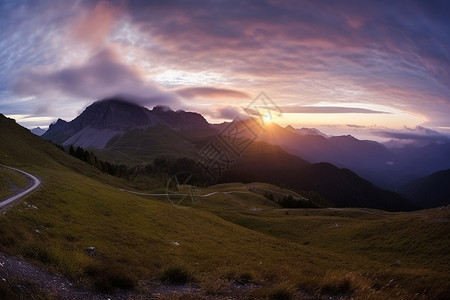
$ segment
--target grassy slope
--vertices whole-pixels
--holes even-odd
[[[178,133],[166,127],[160,126],[143,129],[134,129],[120,136],[115,137],[108,142],[106,149],[92,150],[98,158],[116,164],[123,164],[132,166],[151,163],[157,157],[178,157],[182,156],[189,157],[193,157],[197,151],[194,145],[188,142]]]
[[[289,274],[296,274],[299,269],[311,269],[316,258],[310,251],[302,246],[276,239],[227,222],[211,213],[190,208],[179,207],[118,191],[114,186],[121,184],[116,179],[104,176],[91,167],[72,158],[50,144],[43,141],[7,120],[2,119],[2,128],[9,129],[0,131],[0,163],[21,168],[36,175],[44,181],[42,187],[26,198],[26,203],[19,203],[0,218],[0,228],[1,250],[12,254],[21,255],[72,277],[79,281],[96,284],[95,274],[118,276],[134,279],[157,279],[164,269],[173,265],[185,268],[202,282],[209,280],[207,274],[214,273],[218,277],[249,272],[255,275],[255,280],[277,282]],[[84,249],[90,246],[96,247],[97,253],[93,258]],[[300,258],[306,253],[314,259],[305,261]],[[181,244],[176,246],[173,242]]]
[[[27,187],[29,183],[27,177],[20,173],[10,169],[0,166],[0,200],[9,196],[10,196]]]
[[[382,211],[368,210],[366,214],[362,211],[346,209],[337,211],[331,210],[289,210],[287,216],[284,211],[264,211],[254,215],[245,215],[232,212],[225,212],[221,214],[225,219],[240,225],[272,236],[334,253],[346,257],[350,267],[356,269],[371,278],[391,278],[399,285],[405,288],[414,290],[419,294],[426,289],[436,291],[442,288],[449,289],[448,283],[450,270],[450,237],[449,233],[450,209],[440,209],[408,213],[387,213]],[[414,286],[407,286],[410,281],[416,282]]]
[[[279,278],[289,282],[288,286],[323,293],[340,294],[352,294],[362,299],[411,299],[415,298],[438,299],[450,292],[449,280],[450,268],[450,209],[444,208],[406,213],[394,213],[370,209],[281,209],[260,195],[257,191],[264,190],[273,193],[284,193],[288,194],[293,192],[272,185],[259,183],[243,184],[222,184],[196,191],[194,205],[187,197],[183,203],[194,208],[210,211],[227,221],[310,250],[313,256],[302,250],[302,261],[314,260],[313,267],[309,266],[300,272],[286,273]],[[257,188],[256,192],[249,191],[248,186],[253,186]],[[188,188],[182,187],[180,192],[188,192]],[[219,192],[207,197],[201,197],[213,192]],[[285,255],[283,251],[275,256]]]
[[[166,200],[129,194],[116,190],[117,186],[125,187],[124,183],[103,174],[83,163],[70,157],[55,147],[0,117],[1,128],[0,135],[0,163],[21,168],[43,179],[43,187],[26,198],[27,205],[22,201],[0,218],[0,250],[12,254],[19,255],[69,276],[82,284],[93,284],[100,288],[122,285],[138,280],[154,280],[160,278],[166,269],[173,266],[187,270],[200,286],[213,293],[222,291],[231,282],[246,278],[257,283],[257,290],[252,293],[256,297],[264,297],[280,289],[288,293],[300,288],[311,293],[355,295],[360,298],[379,298],[412,299],[416,293],[436,297],[449,291],[449,210],[433,210],[410,214],[387,214],[375,215],[357,211],[305,210],[281,210],[257,193],[250,193],[244,185],[220,185],[200,191],[201,196],[212,192],[240,191],[244,193],[228,194],[219,193],[208,197],[198,197],[199,201],[189,207],[170,206]],[[90,246],[96,247],[96,254],[90,257],[85,249]],[[272,185],[252,184],[264,189],[278,191]]]

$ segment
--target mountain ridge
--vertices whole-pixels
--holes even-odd
[[[46,133],[41,136],[45,139],[64,146],[72,145],[86,148],[103,149],[111,139],[132,129],[140,128],[144,129],[158,125],[163,125],[177,131],[205,128],[209,127],[209,124],[204,117],[197,113],[187,112],[180,110],[176,112],[167,107],[157,106],[150,110],[144,107],[129,101],[119,98],[110,98],[97,101],[90,105],[76,118],[69,122],[60,119],[54,124],[50,125]]]
[[[442,170],[421,178],[412,181],[400,188],[399,192],[412,201],[420,208],[434,207],[450,205],[450,169]]]
[[[195,112],[175,111],[166,106],[156,106],[151,110],[134,103],[125,101],[121,98],[110,98],[95,102],[86,108],[84,112],[70,122],[59,119],[55,124],[50,125],[49,129],[42,137],[52,142],[66,146],[72,145],[95,151],[102,159],[119,164],[128,164],[127,157],[139,154],[139,160],[133,159],[132,163],[148,162],[158,155],[179,156],[186,156],[190,157],[214,136],[226,129],[231,123],[209,124],[203,116]],[[350,135],[328,136],[313,128],[305,128],[297,129],[291,126],[282,127],[275,123],[271,123],[254,139],[279,146],[289,153],[313,163],[328,162],[341,168],[347,168],[381,188],[395,190],[412,180],[442,169],[450,168],[450,144],[430,144],[422,147],[406,146],[394,149],[377,142],[368,140],[360,140]],[[158,138],[158,127],[168,128],[171,139],[162,136]],[[176,146],[176,151],[166,151],[171,144]],[[141,130],[138,136],[136,130]]]
[[[335,207],[365,207],[381,209],[390,211],[411,210],[415,209],[415,205],[395,192],[380,189],[367,180],[359,176],[351,170],[344,168],[340,168],[332,164],[324,162],[318,163],[312,163],[284,151],[281,147],[261,142],[254,142],[243,155],[239,161],[228,170],[220,181],[225,182],[264,182],[276,185],[286,186],[299,193],[311,191],[317,192]]]

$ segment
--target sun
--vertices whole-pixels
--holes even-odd
[[[262,116],[262,118],[263,122],[267,125],[269,125],[273,122],[273,118],[272,118],[271,114],[266,114]]]

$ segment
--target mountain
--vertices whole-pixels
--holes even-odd
[[[328,137],[328,136],[317,129],[313,128],[305,128],[305,127],[298,129],[295,128],[290,125],[289,125],[285,127],[285,129],[294,131],[295,132],[300,135],[319,135],[324,137]]]
[[[42,137],[45,139],[64,146],[70,145],[96,149],[103,149],[113,137],[117,137],[135,129],[145,129],[154,127],[161,125],[176,131],[185,131],[201,129],[205,129],[210,126],[205,119],[199,114],[191,112],[180,111],[172,111],[169,107],[158,106],[150,110],[146,108],[119,98],[112,98],[95,102],[89,106],[77,117],[69,123],[60,119],[54,124],[50,125],[49,129]]]
[[[329,137],[310,129],[300,131],[289,126],[284,128],[276,124],[268,125],[262,134],[258,136],[258,140],[280,146],[288,152],[313,163],[328,162],[340,167],[347,168],[372,182],[379,187],[394,190],[412,180],[440,170],[450,168],[450,142],[431,143],[421,146],[405,145],[401,147],[389,148],[385,145],[374,141],[366,140],[360,140],[350,135]]]
[[[328,137],[318,131],[311,129],[294,129],[290,127],[283,128],[276,124],[270,124],[258,139],[272,144],[281,146],[283,149],[292,154],[307,160],[313,163],[328,162],[338,166],[348,168],[355,172],[361,176],[375,182],[378,186],[389,187],[390,180],[385,180],[386,176],[392,168],[391,162],[395,159],[395,154],[382,144],[372,141],[364,140],[360,140],[350,135]]]
[[[394,166],[396,169],[405,170],[405,180],[411,181],[412,180],[420,177],[424,177],[430,174],[440,170],[450,169],[450,142],[435,142],[422,146],[407,145],[401,148],[395,149],[392,150],[397,159]]]
[[[409,210],[413,206],[398,195],[377,188],[348,169],[341,169],[330,164],[311,164],[308,159],[311,153],[321,153],[325,161],[331,154],[338,155],[336,148],[340,149],[339,156],[348,159],[355,159],[361,164],[367,160],[363,153],[367,153],[373,158],[377,157],[376,152],[385,150],[379,144],[371,142],[361,142],[351,136],[328,138],[316,130],[308,129],[297,130],[290,127],[283,128],[274,123],[263,130],[250,118],[239,125],[246,125],[239,130],[241,139],[257,138],[244,155],[220,180],[225,181],[259,181],[288,186],[298,191],[314,191],[321,195],[333,206],[361,206],[391,210]],[[150,164],[156,157],[177,158],[184,157],[194,159],[198,158],[198,154],[216,132],[220,132],[224,135],[233,134],[229,122],[211,127],[201,115],[182,111],[174,111],[167,107],[158,106],[150,110],[135,104],[118,99],[109,99],[96,102],[86,108],[84,112],[70,122],[59,120],[42,136],[46,139],[58,142],[65,146],[72,145],[90,149],[101,160],[116,164],[126,164],[130,166]],[[358,155],[346,149],[351,147]]]
[[[173,110],[164,106],[156,106],[152,110],[121,99],[113,98],[95,102],[73,120],[68,122],[59,119],[42,137],[57,144],[79,146],[93,152],[99,159],[112,163],[133,166],[151,163],[156,157],[175,158],[184,157],[195,159],[199,151],[218,133],[226,131],[230,123],[211,125],[198,113]],[[337,181],[341,174],[351,183],[354,179],[342,170],[347,169],[380,187],[394,190],[402,184],[443,168],[450,168],[450,144],[432,144],[422,147],[407,147],[391,149],[377,142],[357,139],[350,135],[329,137],[312,128],[296,129],[290,126],[282,127],[274,123],[263,128],[257,128],[253,119],[243,121],[247,126],[240,138],[253,138],[257,141],[281,147],[282,150],[314,165],[305,173],[314,173],[318,163],[326,162],[336,166],[339,172],[331,168],[322,168],[320,172],[324,178],[330,174],[334,174]],[[356,196],[346,192],[338,196],[329,192],[327,198],[333,198],[332,202],[339,206],[352,205],[360,206],[367,202],[370,207],[383,207],[387,209],[406,209],[410,206],[406,203],[397,206],[388,203],[376,204],[384,193],[374,192],[377,196],[369,199],[366,194],[359,203]],[[310,186],[322,191],[331,188],[318,185],[318,178],[304,177],[301,182],[313,181]],[[260,162],[255,161],[247,170],[241,170],[243,173],[257,169]],[[283,164],[287,171],[297,164],[290,158],[288,163]],[[279,177],[297,186],[297,182],[291,182],[289,178]],[[261,160],[270,165],[271,157]],[[357,180],[357,187],[363,187],[363,183]],[[403,203],[400,198],[391,203]],[[388,195],[387,199],[399,196]],[[261,172],[258,178],[263,178]],[[371,191],[372,187],[366,186]]]
[[[39,127],[29,130],[34,134],[38,136],[39,136],[43,135],[46,131],[46,130]]]
[[[151,110],[120,98],[112,98],[95,102],[76,118],[69,122],[60,119],[48,129],[42,137],[57,144],[78,146],[91,150],[102,159],[116,163],[133,165],[150,162],[156,156],[176,157],[181,156],[192,157],[198,149],[214,135],[225,130],[230,123],[208,124],[204,117],[197,113],[173,110],[164,106],[156,106]],[[289,153],[313,163],[328,162],[342,168],[347,168],[378,186],[384,188],[394,190],[413,179],[421,177],[441,169],[450,168],[450,143],[431,144],[424,146],[407,146],[392,148],[374,141],[360,140],[350,135],[330,137],[313,128],[296,129],[291,126],[283,127],[273,123],[258,134],[257,140],[279,146]]]
[[[405,197],[416,203],[418,207],[425,208],[450,205],[450,169],[434,172],[431,175],[414,180],[405,185],[400,189],[400,193]]]
[[[316,163],[312,164],[294,155],[288,153],[279,147],[262,142],[254,142],[237,162],[222,177],[221,182],[265,182],[277,185],[286,186],[298,192],[307,191],[315,191],[325,198],[333,207],[363,207],[376,208],[390,211],[411,210],[415,208],[413,204],[398,194],[378,188],[348,169],[342,169],[328,163]]]
[[[378,295],[380,299],[397,299],[400,293],[406,299],[417,297],[417,293],[428,299],[447,299],[450,290],[448,266],[450,261],[448,227],[449,209],[438,209],[406,213],[389,213],[367,209],[315,209],[299,210],[281,209],[262,195],[264,191],[274,194],[291,195],[291,191],[253,182],[254,191],[244,184],[221,184],[198,190],[201,196],[198,202],[179,206],[169,204],[165,196],[140,196],[117,188],[131,189],[119,179],[103,174],[93,167],[71,156],[0,114],[0,164],[16,167],[37,176],[43,182],[40,187],[0,216],[0,251],[4,266],[0,271],[7,280],[0,281],[0,293],[4,299],[43,298],[155,298],[155,290],[167,299],[178,296],[181,288],[197,285],[195,291],[183,291],[183,298],[204,299],[214,297],[248,299],[332,298],[336,296]],[[311,164],[287,153],[279,147],[255,142],[245,153],[246,159],[255,159],[263,171],[266,165],[304,168],[305,175]],[[337,176],[346,178],[347,171],[321,163],[317,171],[334,170]],[[71,279],[72,283],[47,286],[44,282],[59,282],[62,277]],[[392,283],[392,277],[396,280],[396,287],[379,289]],[[161,186],[149,193],[167,191],[165,186]],[[327,185],[328,175],[319,177]],[[0,182],[8,182],[8,177],[0,177]],[[244,162],[235,162],[235,167],[243,166]],[[142,289],[142,284],[151,287]]]

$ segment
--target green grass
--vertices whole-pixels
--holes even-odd
[[[2,242],[2,251],[19,254],[34,261],[71,277],[80,282],[87,281],[96,286],[96,282],[92,282],[95,276],[88,275],[93,265],[102,270],[102,274],[107,277],[109,270],[121,270],[122,277],[128,277],[135,281],[139,279],[159,279],[161,274],[166,268],[175,264],[184,266],[195,277],[201,277],[205,273],[221,276],[232,271],[239,273],[243,271],[256,273],[260,281],[273,280],[275,265],[285,265],[292,275],[299,269],[311,267],[311,262],[302,262],[301,257],[307,249],[244,228],[225,221],[211,213],[191,208],[175,206],[157,201],[151,201],[119,191],[112,187],[104,186],[95,181],[74,173],[47,170],[45,174],[36,174],[44,179],[44,186],[27,199],[28,204],[35,205],[38,209],[29,209],[24,205],[17,205],[4,216],[0,217],[2,237],[9,240]],[[96,255],[90,256],[85,249],[91,246],[96,247]],[[287,265],[287,260],[293,260],[294,263]],[[277,254],[284,252],[283,257]]]
[[[26,176],[20,173],[10,169],[0,166],[0,200],[7,197],[15,194],[29,185],[29,182]]]
[[[1,127],[10,129],[0,131],[0,164],[18,167],[39,177],[43,185],[0,217],[0,251],[22,257],[36,265],[66,275],[78,284],[109,292],[116,288],[139,289],[139,281],[194,284],[202,288],[207,295],[223,295],[234,286],[251,284],[253,288],[245,292],[247,296],[259,299],[289,299],[303,294],[313,297],[342,297],[362,299],[444,299],[450,292],[450,236],[450,208],[428,210],[409,213],[388,213],[376,210],[284,209],[242,183],[218,185],[199,190],[198,201],[172,205],[163,197],[140,196],[120,191],[118,187],[130,189],[128,183],[104,174],[12,124],[0,119]],[[256,188],[288,194],[292,192],[270,185],[252,182]],[[13,288],[0,286],[0,294],[10,295],[16,293]],[[152,187],[152,191],[165,191],[165,187]],[[95,253],[87,251],[87,247],[95,247]],[[180,191],[189,190],[189,186],[181,186]]]
[[[221,214],[224,219],[247,228],[292,242],[304,245],[313,249],[320,249],[340,257],[346,262],[346,269],[358,276],[350,280],[327,283],[327,279],[323,282],[321,291],[327,293],[333,289],[335,295],[341,289],[361,290],[361,286],[367,288],[365,284],[360,285],[355,288],[351,287],[353,281],[359,281],[363,279],[376,289],[381,286],[377,281],[393,280],[396,286],[420,294],[424,293],[430,296],[443,289],[449,292],[450,254],[450,208],[439,208],[431,210],[420,211],[412,213],[386,213],[381,211],[371,210],[362,211],[349,209],[336,211],[326,209],[314,210],[279,210],[263,211],[252,214],[245,214],[233,212],[225,212]],[[345,272],[334,277],[341,278],[345,276]],[[330,273],[325,278],[334,276]],[[411,287],[410,282],[416,283]],[[286,216],[285,211],[290,212]]]
[[[193,157],[198,151],[193,144],[188,142],[177,132],[165,127],[157,127],[159,126],[145,129],[135,129],[128,132],[123,135],[115,137],[108,143],[105,150],[93,150],[94,154],[100,159],[111,163],[132,166],[151,163],[157,157],[164,157],[168,158],[179,157]]]
[[[20,278],[13,276],[8,276],[7,281],[0,280],[0,299],[29,299],[44,300],[48,300],[59,299],[50,292],[40,290],[40,289],[35,282],[26,279]]]

